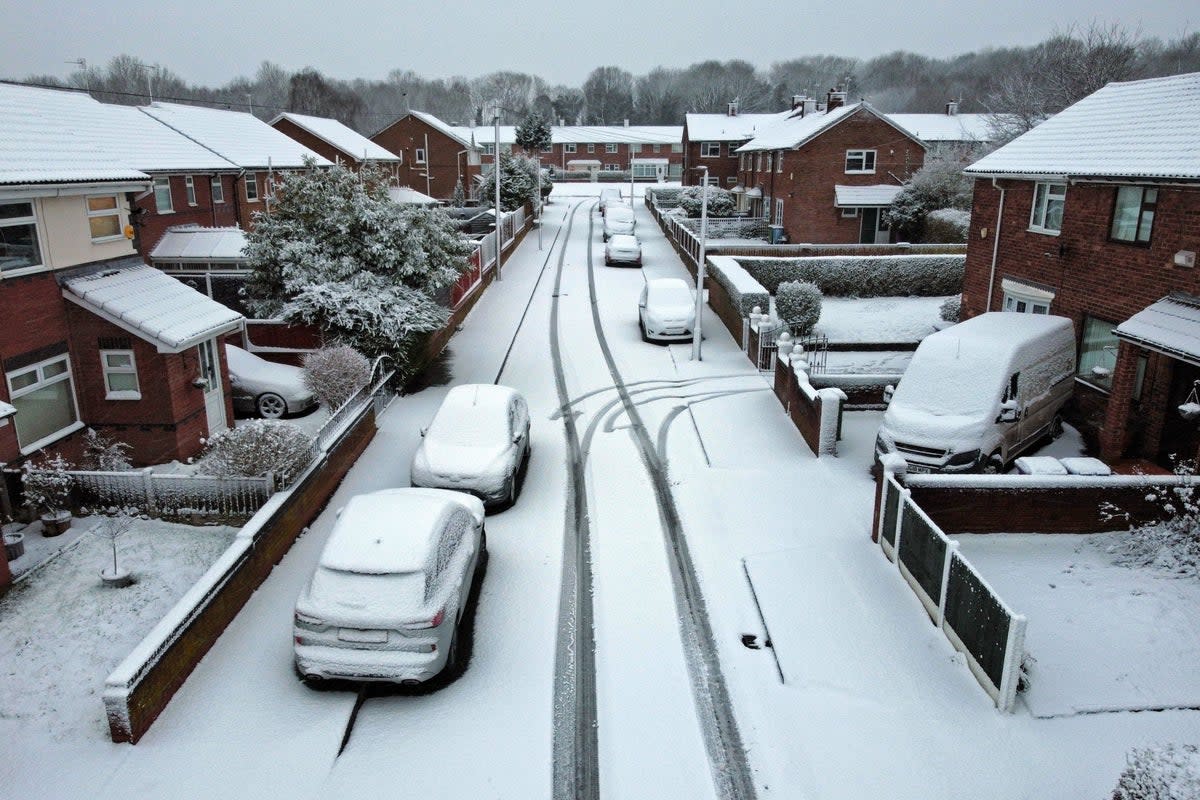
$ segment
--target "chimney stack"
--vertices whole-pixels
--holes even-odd
[[[624,118],[624,127],[628,127],[629,125],[629,121],[627,117],[625,120]]]
[[[836,88],[832,88],[827,92],[826,113],[831,112],[837,108],[845,105],[847,94],[846,92]]]
[[[958,114],[958,109],[959,103],[956,101],[951,101],[946,103],[945,109],[948,116],[954,116]]]
[[[728,103],[727,116],[732,117],[738,116],[739,110],[739,106],[738,101],[735,101]]]
[[[803,95],[796,94],[791,97],[791,108],[793,111],[802,107],[807,98]]]
[[[561,127],[565,127],[565,122],[564,118],[559,118],[558,121],[558,125]]]

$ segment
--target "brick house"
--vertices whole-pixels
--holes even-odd
[[[634,165],[636,177],[650,179],[679,180],[682,174],[684,158],[681,127],[675,126],[578,126],[550,125],[552,144],[548,149],[526,155],[539,157],[543,166],[559,171],[628,171]],[[480,145],[483,163],[491,163],[494,151],[495,125],[459,129]],[[524,152],[516,144],[516,127],[501,125],[500,130],[501,151],[505,153]]]
[[[919,138],[864,101],[845,106],[845,93],[833,91],[822,109],[813,100],[803,99],[796,108],[738,149],[739,183],[734,188],[741,210],[768,219],[791,243],[890,243],[892,235],[883,213],[911,175],[923,165],[927,147]]]
[[[707,165],[710,184],[732,189],[738,182],[739,160],[736,150],[750,141],[761,131],[789,115],[790,111],[771,113],[740,113],[737,102],[731,102],[725,114],[686,113],[682,134],[682,183],[686,186],[700,186],[701,173],[693,168]],[[794,104],[804,99],[796,97]]]
[[[322,156],[331,162],[341,164],[356,171],[366,163],[385,169],[394,183],[399,180],[399,168],[403,162],[402,157],[381,146],[334,119],[284,112],[275,117],[269,125]]]
[[[370,141],[374,142],[401,159],[397,169],[397,181],[400,186],[408,186],[432,197],[447,201],[453,196],[455,186],[461,183],[468,197],[475,180],[480,174],[480,149],[469,137],[462,134],[463,129],[449,125],[431,114],[418,111],[409,111],[370,137]]]
[[[0,339],[0,402],[5,413],[0,421],[0,463],[12,466],[48,449],[78,460],[82,430],[90,426],[131,444],[136,463],[186,459],[200,450],[200,439],[225,428],[231,418],[227,377],[218,336],[240,329],[243,317],[143,263],[132,243],[129,206],[133,198],[152,189],[153,177],[116,159],[109,149],[46,111],[47,105],[91,103],[90,98],[53,91],[50,98],[28,95],[46,91],[24,88],[24,92],[0,91],[0,301],[5,323]]]
[[[1071,417],[1103,458],[1141,457],[1167,464],[1172,454],[1195,459],[1200,443],[1196,420],[1184,418],[1178,407],[1195,401],[1200,370],[1200,284],[1194,263],[1200,240],[1200,73],[1110,84],[968,167],[966,172],[976,177],[963,300],[964,317],[994,310],[1062,315],[1074,320],[1078,341],[1078,366]]]

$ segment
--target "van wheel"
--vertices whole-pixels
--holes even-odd
[[[1049,436],[1051,440],[1057,440],[1063,433],[1063,419],[1060,414],[1056,414],[1051,422],[1049,430]]]
[[[982,474],[1000,474],[1004,472],[1004,465],[998,450],[990,455],[983,464],[981,470]]]

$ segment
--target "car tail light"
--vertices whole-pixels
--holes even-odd
[[[445,606],[437,612],[429,622],[414,623],[408,626],[411,628],[422,629],[438,627],[444,621],[445,615]]]

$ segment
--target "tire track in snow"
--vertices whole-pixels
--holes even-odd
[[[753,800],[757,795],[749,764],[733,712],[702,594],[678,510],[670,489],[665,460],[661,459],[618,369],[606,339],[600,317],[591,244],[594,237],[594,219],[589,219],[588,276],[591,311],[595,333],[613,381],[631,423],[630,429],[653,487],[664,533],[667,538],[675,600],[694,699],[711,768],[716,795],[723,800]],[[564,409],[564,417],[570,417],[570,412]]]

